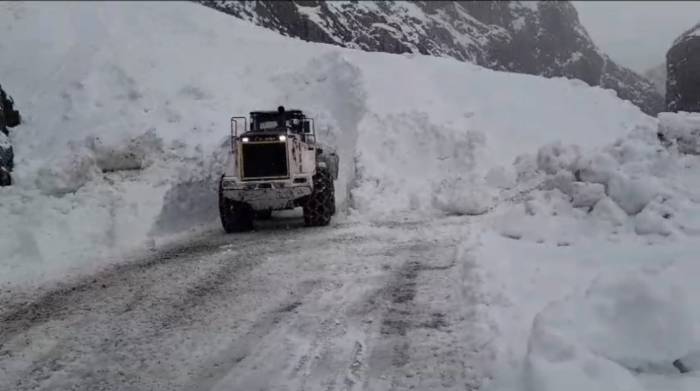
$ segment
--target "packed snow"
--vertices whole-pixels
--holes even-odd
[[[229,117],[281,105],[303,109],[314,117],[320,140],[333,146],[342,158],[336,192],[341,214],[335,219],[349,221],[397,220],[407,216],[470,215],[474,238],[464,238],[485,286],[483,312],[491,323],[497,375],[488,388],[502,390],[616,389],[689,390],[700,386],[693,373],[700,370],[695,274],[696,235],[700,234],[700,172],[698,118],[690,113],[662,114],[657,121],[609,91],[574,80],[498,72],[446,58],[361,52],[287,38],[208,8],[189,3],[0,3],[2,50],[13,55],[0,57],[0,81],[13,95],[25,121],[10,134],[16,154],[15,186],[0,189],[0,281],[5,287],[44,283],[77,273],[85,274],[121,260],[129,252],[157,247],[172,239],[217,227],[216,181],[229,152]],[[678,361],[689,371],[680,374]]]

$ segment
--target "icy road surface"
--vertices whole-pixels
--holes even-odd
[[[1,293],[0,310],[0,389],[5,390],[398,390],[413,388],[427,390],[467,390],[479,388],[489,356],[478,314],[479,285],[469,251],[469,226],[466,218],[455,218],[385,224],[347,223],[319,229],[302,228],[298,219],[281,218],[265,223],[258,232],[239,235],[209,234],[74,283],[40,294]]]

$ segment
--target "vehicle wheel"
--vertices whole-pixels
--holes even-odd
[[[331,182],[332,186],[331,187],[333,190],[331,197],[331,205],[332,211],[331,209],[331,214],[333,217],[336,213],[336,202],[335,198],[334,187],[333,182]]]
[[[323,170],[318,172],[313,179],[314,188],[312,193],[307,199],[303,206],[304,221],[306,226],[324,226],[329,224],[333,213],[334,205],[334,191],[332,177],[327,171]]]
[[[21,118],[18,110],[13,110],[6,114],[6,126],[9,127],[14,127],[20,124],[21,120]]]
[[[12,183],[11,175],[9,171],[7,171],[4,167],[0,167],[0,187],[5,186],[10,186]]]
[[[270,209],[266,209],[268,210],[264,210],[256,211],[255,214],[255,218],[261,220],[267,220],[271,219],[272,215],[272,210]]]
[[[253,230],[253,216],[254,214],[252,208],[247,204],[230,200],[224,197],[220,188],[219,195],[219,209],[222,225],[226,233],[243,232]]]

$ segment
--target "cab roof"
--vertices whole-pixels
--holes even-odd
[[[276,116],[280,114],[280,112],[276,110],[273,110],[269,111],[254,111],[250,112],[251,117],[252,116]],[[303,116],[303,112],[302,111],[297,109],[292,109],[294,110],[285,110],[283,113],[286,115],[296,116],[295,115]]]

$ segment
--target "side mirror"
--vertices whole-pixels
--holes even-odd
[[[311,128],[310,123],[309,121],[304,121],[302,125],[302,127],[303,133],[308,134],[312,133],[311,132]]]

